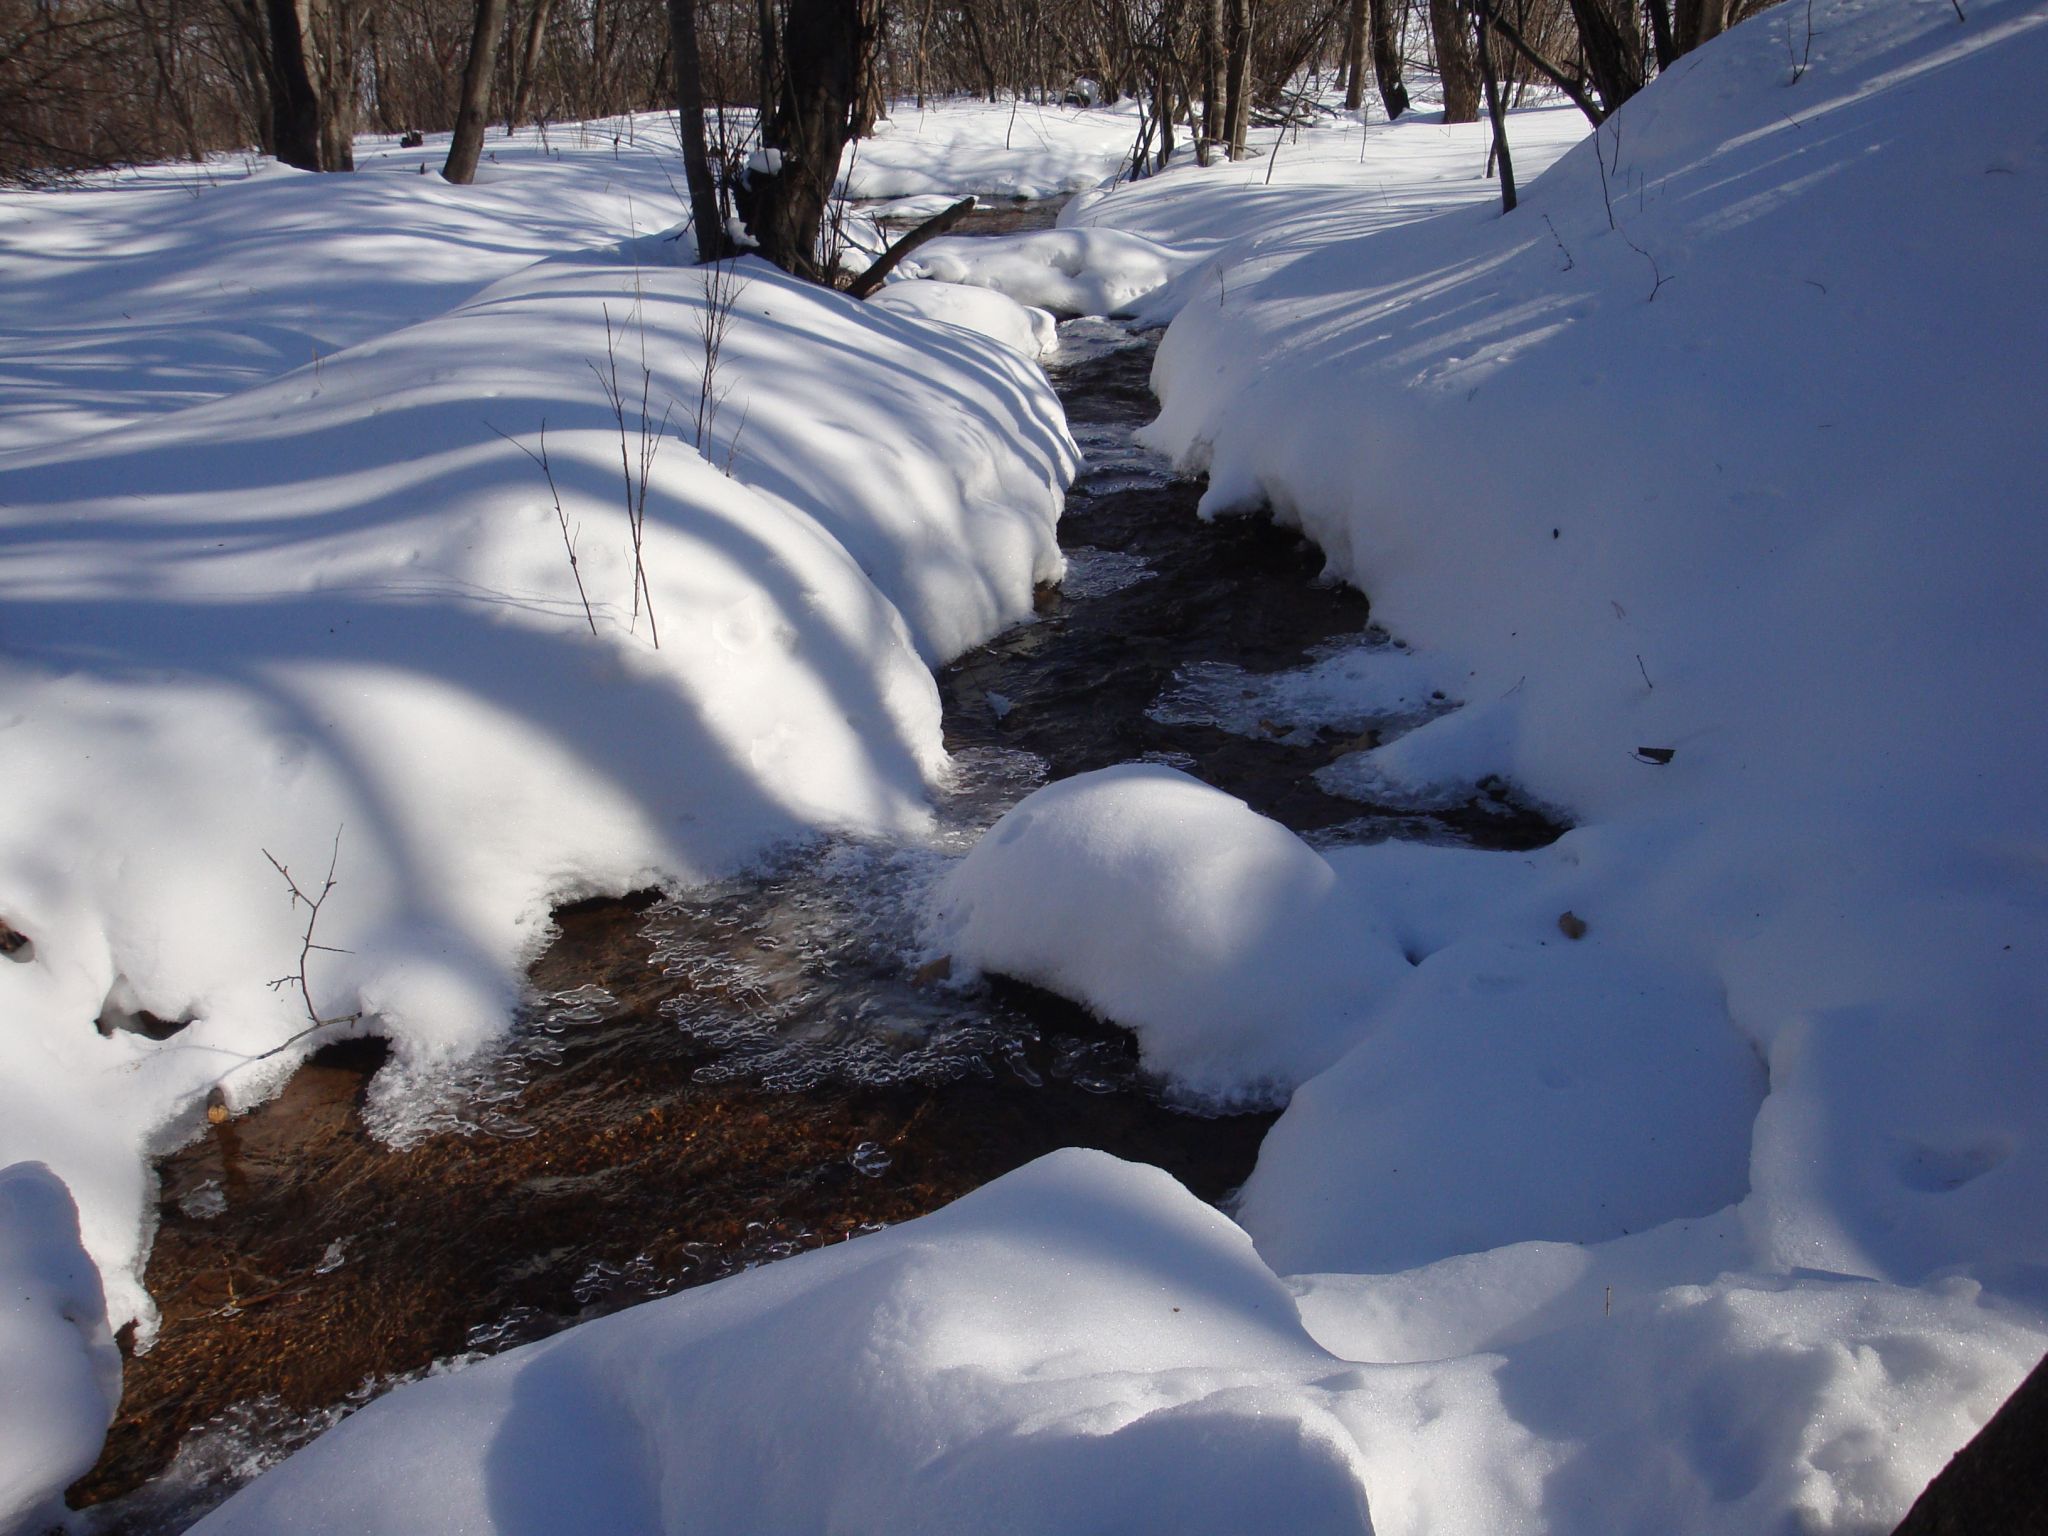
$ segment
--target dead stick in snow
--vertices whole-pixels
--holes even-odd
[[[880,289],[888,275],[900,261],[925,242],[947,231],[976,206],[976,197],[968,196],[907,232],[885,251],[883,255],[849,285],[847,291],[854,299],[865,299]]]

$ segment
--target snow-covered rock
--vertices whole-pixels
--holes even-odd
[[[1137,1032],[1146,1067],[1170,1078],[1180,1095],[1214,1104],[1280,1102],[1297,1085],[1331,1064],[1358,1035],[1363,1015],[1404,979],[1409,966],[1367,907],[1340,886],[1329,864],[1286,828],[1173,768],[1131,764],[1063,780],[1034,793],[1000,820],[939,890],[930,943],[969,966],[1032,981],[1072,997]]]
[[[1194,264],[1194,257],[1144,237],[1111,229],[1046,229],[991,237],[945,237],[928,242],[902,264],[906,275],[994,289],[1024,303],[1063,315],[1115,316],[1133,313],[1147,297]]]

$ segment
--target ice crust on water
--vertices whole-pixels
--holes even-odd
[[[1207,724],[1248,738],[1275,737],[1286,740],[1327,732],[1359,734],[1371,727],[1387,733],[1408,728],[1455,708],[1458,701],[1443,689],[1442,669],[1379,636],[1318,647],[1309,666],[1259,674],[1229,663],[1205,662],[1179,668],[1172,683],[1146,712],[1165,724]]]

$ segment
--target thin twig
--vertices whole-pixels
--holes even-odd
[[[538,454],[493,425],[491,430],[523,453],[541,469],[549,487],[567,551],[569,563],[583,609],[592,634],[597,634],[594,616],[581,576],[575,543],[552,471],[545,444],[545,422],[543,418],[539,430],[540,450]]]
[[[262,850],[264,856],[285,881],[290,892],[294,911],[301,902],[308,908],[308,914],[296,971],[267,983],[273,992],[296,985],[310,1024],[270,1050],[250,1059],[261,1060],[282,1050],[299,1039],[326,1025],[353,1022],[361,1017],[360,1012],[329,1018],[320,1015],[312,999],[308,977],[308,959],[312,952],[344,953],[348,951],[316,942],[314,935],[323,905],[337,885],[338,852],[342,829],[337,827],[329,868],[317,897],[309,896],[298,884],[285,865],[266,849]]]

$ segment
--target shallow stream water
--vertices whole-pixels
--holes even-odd
[[[1002,811],[1047,779],[1140,758],[1173,763],[1325,842],[1404,836],[1528,847],[1557,830],[1497,792],[1439,812],[1340,801],[1316,788],[1313,770],[1414,720],[1243,723],[1216,702],[1218,682],[1301,665],[1326,648],[1395,643],[1372,631],[1365,597],[1321,580],[1317,553],[1259,518],[1203,525],[1193,516],[1199,490],[1130,440],[1152,409],[1149,342],[1100,321],[1071,322],[1049,367],[1088,460],[1060,528],[1071,566],[1062,590],[1042,593],[1037,618],[963,659],[939,678],[957,771],[929,846],[824,842],[709,890],[581,904],[557,913],[559,936],[531,973],[533,1004],[501,1054],[386,1107],[366,1093],[384,1053],[375,1041],[323,1050],[271,1104],[219,1125],[160,1163],[161,1221],[146,1278],[163,1316],[153,1347],[127,1361],[124,1399],[99,1466],[72,1491],[106,1533],[178,1532],[258,1470],[397,1381],[544,1336],[574,1322],[924,1213],[1053,1148],[1082,1144],[1167,1168],[1204,1199],[1223,1200],[1247,1174],[1270,1116],[1191,1113],[1140,1072],[1130,1036],[1045,993],[1001,982],[962,989],[918,951],[921,895]]]

